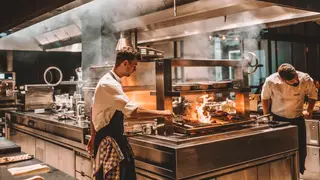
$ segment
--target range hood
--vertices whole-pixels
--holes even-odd
[[[25,29],[0,39],[0,50],[11,50],[34,51],[64,51],[77,52],[81,51],[81,39],[81,30],[77,24],[72,24],[50,31],[39,31],[42,33],[37,33],[34,29],[30,28]]]
[[[50,49],[54,49],[63,47],[68,46],[74,44],[81,43],[81,31],[79,27],[75,24],[71,25],[47,32],[37,35],[34,37],[39,46],[44,50]]]
[[[242,28],[250,26],[260,25],[261,28],[276,27],[310,21],[315,21],[320,19],[320,13],[287,7],[283,7],[278,4],[268,2],[251,0],[201,0],[177,6],[177,16],[173,16],[174,8],[171,8],[124,20],[114,23],[114,25],[118,31],[126,31],[135,29],[138,32],[137,39],[138,44],[143,44],[180,38],[193,35],[237,28]]]

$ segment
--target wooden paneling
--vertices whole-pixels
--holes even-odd
[[[268,53],[271,53],[271,65],[268,66],[271,67],[272,71],[272,73],[276,72],[277,70],[278,65],[277,60],[277,52],[276,43],[275,41],[271,41],[271,52]]]
[[[304,23],[300,23],[300,24],[293,25],[292,28],[292,34],[300,35],[304,35],[305,33],[305,24]]]
[[[313,79],[318,80],[320,79],[320,75],[319,70],[320,66],[319,61],[319,52],[318,45],[314,44],[307,44],[307,48],[308,48],[306,57],[307,71]]]
[[[291,33],[291,26],[283,26],[285,27],[281,27],[277,28],[278,33],[283,34],[287,34]]]
[[[290,63],[290,64],[292,63],[291,50],[291,43],[289,42],[278,41],[277,43],[277,47],[278,51],[277,50],[278,62],[278,66],[279,66],[284,63]]]
[[[306,28],[306,35],[309,36],[319,36],[318,32],[319,26],[319,25],[314,22],[309,22],[305,24]]]
[[[292,47],[293,55],[292,60],[293,58],[293,65],[296,69],[300,71],[305,72],[307,71],[306,64],[306,60],[305,62],[306,56],[305,49],[305,45],[300,43],[292,43]]]
[[[316,72],[320,69],[320,61],[319,52],[320,48],[318,44],[320,44],[320,25],[314,22],[309,22],[307,23],[302,23],[285,27],[268,29],[267,33],[263,34],[263,38],[268,39],[270,43],[267,56],[271,56],[268,65],[268,70],[273,73],[276,72],[277,68],[280,64],[285,62],[293,64],[297,70],[308,73],[316,80],[320,79],[320,73]]]

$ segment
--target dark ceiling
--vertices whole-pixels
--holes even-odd
[[[6,1],[0,3],[0,33],[3,32],[7,31],[11,29],[20,24],[39,16],[73,1],[75,0],[6,0]]]

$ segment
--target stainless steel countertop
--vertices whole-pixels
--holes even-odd
[[[67,126],[72,128],[81,129],[86,129],[90,127],[90,125],[89,127],[90,122],[80,122],[73,120],[58,120],[56,116],[48,114],[39,114],[32,112],[27,112],[15,111],[11,111],[12,114],[14,114],[26,116],[37,119],[38,120],[46,121],[52,123],[58,124],[63,126]]]
[[[183,148],[196,145],[209,143],[240,137],[252,135],[257,134],[267,133],[272,131],[276,131],[284,129],[292,128],[295,127],[291,125],[282,127],[272,128],[271,128],[267,125],[257,125],[259,126],[254,126],[250,128],[222,133],[216,134],[205,135],[196,137],[187,137],[183,135],[179,134],[175,134],[170,136],[148,135],[140,135],[131,137],[128,139],[132,142],[139,142],[157,145],[161,144],[161,146],[162,146],[175,149]]]

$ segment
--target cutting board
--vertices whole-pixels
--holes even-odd
[[[4,154],[17,152],[21,152],[21,147],[17,145],[13,142],[8,140],[5,138],[1,137],[0,140],[0,154]]]

